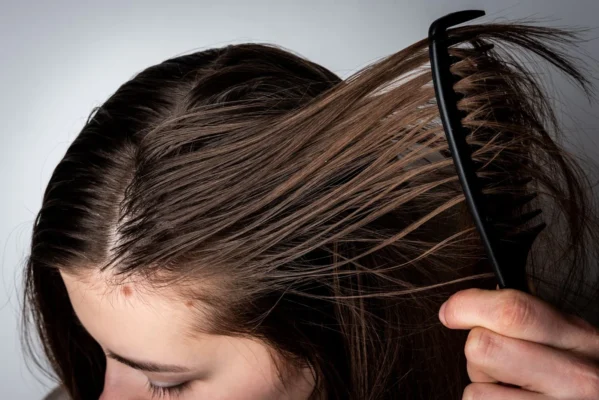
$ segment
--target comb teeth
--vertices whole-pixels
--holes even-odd
[[[527,178],[522,178],[514,181],[514,185],[517,186],[524,186],[531,182],[533,178],[531,177],[525,177]]]
[[[537,237],[547,226],[545,222],[542,222],[532,227],[509,236],[503,239],[504,244],[508,244],[510,249],[517,250],[521,252],[525,252],[524,256],[526,257],[533,243]],[[524,258],[521,262],[525,263],[527,258]]]
[[[502,249],[505,259],[513,261],[522,266],[526,265],[528,254],[533,243],[546,226],[545,222],[541,221],[531,227],[525,226],[542,214],[542,210],[537,208],[530,211],[524,211],[518,215],[518,210],[529,204],[538,197],[538,191],[533,193],[522,195],[511,193],[490,195],[488,198],[492,198],[491,204],[494,204],[494,210],[489,210],[491,214],[487,220],[496,230],[502,243]],[[524,178],[512,183],[514,186],[525,185],[532,181],[532,178]]]
[[[513,205],[519,207],[523,206],[529,203],[536,198],[537,198],[538,194],[537,192],[533,192],[533,193],[514,199],[512,202]]]
[[[545,222],[541,222],[533,227],[522,232],[516,235],[527,248],[531,248],[532,244],[536,238],[545,228],[547,226]]]
[[[478,46],[474,48],[480,52],[487,52],[495,48],[495,45],[492,43],[485,43],[487,44],[479,45]]]
[[[492,199],[492,201],[501,206],[498,208],[513,210],[513,208],[517,208],[522,207],[528,204],[533,200],[538,197],[538,192],[533,192],[533,193],[525,195],[520,196],[512,194],[493,194],[489,195],[489,199]]]
[[[429,54],[436,101],[452,158],[470,210],[473,215],[476,226],[479,232],[489,260],[493,266],[501,288],[507,287],[527,291],[526,262],[529,250],[534,240],[545,227],[545,222],[528,229],[523,226],[541,213],[538,209],[514,217],[514,212],[518,213],[523,205],[528,204],[536,195],[519,195],[510,193],[506,200],[489,203],[482,192],[487,180],[481,181],[477,173],[481,165],[472,158],[476,145],[466,139],[471,132],[462,124],[462,114],[457,105],[461,95],[456,93],[453,87],[456,79],[451,70],[452,62],[456,59],[451,57],[447,48],[460,39],[447,34],[448,28],[485,15],[483,10],[466,10],[446,15],[434,21],[429,28]],[[531,182],[533,178],[526,178],[511,182],[513,186],[520,188]],[[495,233],[491,227],[499,225],[504,221],[505,231]]]
[[[528,284],[524,273],[529,253],[534,241],[547,225],[543,222],[533,227],[506,238],[501,239],[501,255],[504,265],[509,265],[511,268],[503,268],[502,271],[504,278],[513,288],[528,291]]]
[[[542,209],[537,209],[523,214],[519,216],[512,218],[510,222],[511,222],[515,225],[523,225],[542,213]]]
[[[517,231],[522,232],[526,230],[527,228],[522,229],[522,227],[531,221],[536,217],[542,214],[542,209],[537,209],[519,214],[514,215],[513,210],[521,206],[522,204],[518,205],[516,201],[507,205],[502,209],[497,209],[494,216],[490,216],[487,220],[493,224],[496,229],[504,235],[509,235],[509,232]],[[523,199],[527,202],[531,199]],[[513,208],[509,208],[513,205]]]

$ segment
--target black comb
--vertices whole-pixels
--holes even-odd
[[[500,288],[510,288],[529,292],[526,274],[526,265],[528,254],[536,237],[545,227],[545,223],[541,223],[529,229],[523,230],[510,237],[502,237],[502,232],[496,225],[496,221],[489,211],[487,200],[482,192],[482,183],[476,172],[475,164],[472,159],[472,151],[466,140],[469,130],[462,125],[461,114],[457,107],[457,102],[462,97],[454,91],[453,86],[457,78],[450,72],[451,60],[447,47],[457,43],[447,36],[447,28],[460,24],[485,15],[483,10],[466,10],[449,14],[434,21],[429,27],[429,52],[436,99],[448,144],[467,203],[484,246],[487,256],[493,267]],[[540,214],[541,210],[534,210],[511,220],[514,225],[525,224]],[[534,195],[520,199],[518,206],[531,201]]]

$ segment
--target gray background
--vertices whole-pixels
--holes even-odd
[[[29,235],[46,184],[53,169],[84,123],[92,107],[100,104],[121,84],[146,67],[178,54],[239,42],[274,42],[322,64],[344,77],[378,58],[396,51],[425,36],[430,22],[443,14],[467,8],[481,8],[487,11],[486,21],[520,18],[539,18],[549,25],[593,27],[586,37],[593,40],[598,34],[599,1],[595,0],[549,1],[545,0],[513,1],[424,1],[420,0],[376,1],[200,1],[178,4],[174,1],[40,1],[36,2],[0,0],[0,219],[0,399],[39,399],[52,385],[38,373],[27,370],[19,344],[18,318],[21,272],[28,249]],[[570,116],[563,123],[578,130],[570,139],[579,154],[594,157],[599,153],[597,130],[599,105],[588,103],[579,90],[566,84],[563,79],[554,77],[551,86],[554,95],[559,96],[561,109]],[[583,49],[595,58],[599,58],[599,39],[583,44]],[[596,62],[591,60],[592,72],[597,75]]]

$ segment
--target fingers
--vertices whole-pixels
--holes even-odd
[[[477,326],[483,327],[509,337],[535,342],[574,352],[589,358],[599,360],[599,329],[579,318],[571,316],[567,316],[549,304],[535,297],[523,292],[511,289],[492,290],[468,289],[453,294],[440,309],[439,317],[446,327],[457,329],[471,329]]]
[[[467,361],[467,372],[471,382],[482,383],[498,383],[498,381],[482,371],[482,369],[478,367],[473,363]]]
[[[549,397],[538,393],[529,392],[519,389],[487,383],[473,383],[466,387],[463,394],[462,400],[541,400],[553,400]]]
[[[599,399],[599,365],[567,351],[523,340],[506,337],[481,327],[476,327],[470,332],[466,342],[465,351],[469,376],[474,383],[485,383],[502,382],[520,386],[522,390],[541,393],[557,399]]]
[[[464,399],[555,399],[582,400],[599,399],[599,329],[579,318],[561,312],[549,304],[524,292],[508,289],[494,290],[468,289],[452,295],[439,311],[440,320],[448,327],[455,329],[471,329],[465,348],[469,376],[473,382],[464,393]],[[503,386],[497,382],[504,382],[518,387]]]

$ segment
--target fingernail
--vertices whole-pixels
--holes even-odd
[[[445,325],[446,325],[445,313],[445,309],[446,307],[447,301],[441,305],[439,312],[439,318],[441,322]]]

